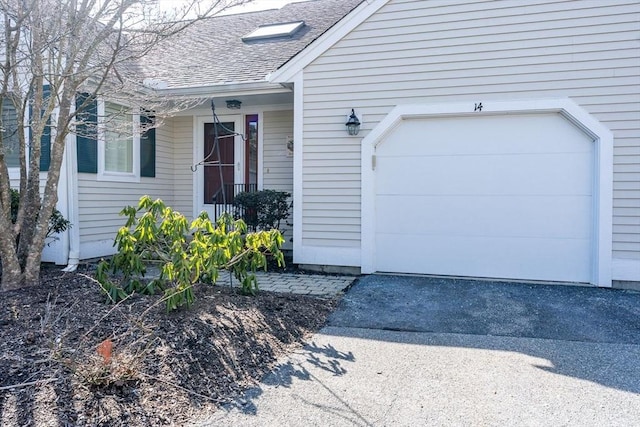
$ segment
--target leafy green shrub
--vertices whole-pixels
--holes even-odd
[[[263,190],[255,192],[242,192],[236,195],[234,199],[234,204],[236,207],[236,217],[240,218],[246,223],[249,228],[256,230],[280,229],[281,221],[286,220],[289,215],[291,204],[289,201],[290,193],[273,190]]]
[[[70,221],[65,218],[56,208],[54,210],[49,220],[47,237],[52,237],[56,234],[66,231],[71,225]],[[16,223],[19,207],[20,195],[18,190],[14,189],[10,189],[11,197],[11,217],[12,223]]]
[[[70,228],[71,223],[55,208],[49,220],[47,233],[46,237],[57,241],[55,234],[63,232]],[[20,196],[19,191],[12,188],[10,191],[11,205],[10,214],[12,223],[16,223],[19,208]],[[0,259],[0,277],[2,277],[2,263]],[[51,242],[50,240],[47,244],[48,246]]]
[[[137,207],[126,206],[120,214],[127,217],[126,224],[118,231],[115,241],[118,251],[109,261],[103,261],[98,265],[96,277],[111,302],[116,302],[135,292],[153,295],[158,290],[163,291],[167,310],[174,310],[183,305],[191,305],[194,300],[192,285],[198,282],[216,283],[220,269],[229,269],[241,284],[243,293],[254,294],[258,288],[255,272],[259,268],[267,268],[267,255],[272,255],[280,267],[285,261],[280,248],[284,240],[280,232],[275,230],[246,233],[246,225],[242,220],[234,221],[230,215],[224,215],[214,225],[204,211],[190,225],[185,216],[167,206],[159,199],[152,201],[149,196],[142,196]],[[159,277],[146,283],[143,278],[149,264],[161,267]],[[120,275],[119,284],[111,279],[114,274]]]

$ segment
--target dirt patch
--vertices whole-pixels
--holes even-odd
[[[88,273],[63,273],[55,269],[43,271],[41,286],[0,293],[0,425],[26,425],[49,426],[83,425],[116,426],[178,425],[212,412],[255,384],[276,365],[278,359],[300,345],[303,339],[323,325],[328,314],[335,308],[336,300],[262,292],[256,297],[242,296],[233,288],[197,284],[195,305],[188,309],[166,314],[163,305],[153,305],[157,297],[135,296],[115,306],[106,304],[97,284]]]

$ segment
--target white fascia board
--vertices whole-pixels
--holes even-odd
[[[294,77],[309,64],[330,48],[363,22],[385,5],[390,0],[365,0],[352,11],[338,22],[332,27],[277,70],[267,76],[267,80],[274,83],[287,83],[292,82]]]
[[[279,84],[275,84],[265,81],[258,82],[238,83],[226,83],[206,86],[165,89],[157,90],[157,93],[169,97],[191,97],[195,98],[202,97],[209,97],[213,95],[242,96],[261,94],[290,93],[291,90]]]

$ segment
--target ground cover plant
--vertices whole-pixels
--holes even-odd
[[[164,293],[163,299],[168,312],[184,305],[190,306],[194,302],[193,284],[200,282],[216,283],[220,270],[231,271],[240,284],[244,293],[254,295],[258,288],[255,273],[257,269],[266,269],[268,256],[280,267],[284,265],[284,257],[280,249],[284,240],[280,232],[276,229],[247,232],[247,225],[241,220],[234,221],[230,215],[224,215],[213,224],[205,211],[190,223],[185,216],[167,206],[159,199],[154,201],[148,196],[142,196],[137,207],[127,206],[120,213],[126,217],[126,223],[118,232],[115,238],[116,254],[108,261],[101,262],[98,266],[96,276],[107,296],[107,302],[117,302],[136,292],[152,295],[159,291]],[[158,277],[144,279],[150,265],[159,269]]]
[[[159,200],[143,196],[137,207],[125,207],[122,212],[124,225],[115,237],[116,255],[78,272],[63,272],[57,267],[42,272],[40,284],[0,292],[0,425],[105,425],[180,425],[195,417],[201,418],[254,384],[275,366],[277,359],[301,343],[305,336],[318,329],[335,305],[334,300],[262,292],[256,296],[258,285],[255,272],[269,264],[283,269],[282,236],[276,229],[248,232],[244,221],[223,217],[213,224],[204,213],[191,222]],[[214,286],[220,273],[233,274],[237,287]],[[157,275],[147,275],[154,268]]]
[[[157,296],[132,294],[116,304],[105,304],[91,266],[74,273],[65,273],[56,268],[43,269],[40,286],[0,292],[0,402],[0,426],[36,425],[41,426],[118,426],[181,425],[212,412],[221,404],[232,400],[247,387],[255,384],[276,364],[279,358],[299,345],[306,336],[319,328],[335,305],[335,300],[262,292],[255,297],[241,294],[237,288],[195,284],[196,299],[192,306],[167,313]]]

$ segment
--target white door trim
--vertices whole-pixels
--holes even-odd
[[[559,113],[593,139],[595,144],[594,153],[593,211],[594,215],[592,255],[593,263],[590,283],[604,287],[611,287],[612,237],[613,152],[613,135],[609,130],[581,107],[568,98],[556,99],[500,101],[481,102],[482,108],[478,108],[480,103],[474,102],[423,105],[419,104],[397,106],[363,139],[361,149],[362,195],[361,200],[361,270],[363,274],[376,272],[375,259],[376,252],[375,243],[375,187],[375,158],[376,148],[394,128],[407,119],[455,116],[501,115],[530,113]]]

